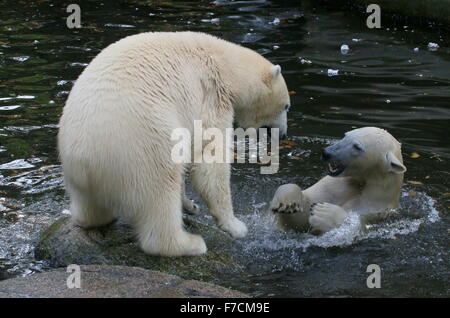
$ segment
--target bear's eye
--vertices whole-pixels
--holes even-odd
[[[353,143],[353,148],[358,151],[362,151],[363,150],[361,146],[355,143],[354,145]]]
[[[290,105],[288,104],[286,105],[285,105],[284,109],[286,110],[284,111],[289,111]]]

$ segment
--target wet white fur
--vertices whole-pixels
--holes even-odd
[[[304,190],[294,184],[287,184],[278,188],[272,201],[270,209],[276,209],[280,212],[291,212],[295,210],[300,212],[290,214],[282,213],[277,213],[278,222],[281,227],[286,230],[306,231],[311,228],[313,233],[320,234],[340,226],[344,221],[350,211],[358,212],[362,219],[362,224],[378,220],[387,213],[389,209],[396,208],[398,205],[404,173],[406,169],[403,165],[400,143],[385,130],[374,127],[365,127],[348,132],[345,140],[349,142],[358,141],[366,150],[361,156],[353,158],[343,174],[337,177],[326,176],[310,187]],[[312,203],[316,203],[311,209]]]
[[[224,130],[232,125],[234,118],[243,127],[259,127],[279,118],[289,100],[287,88],[278,68],[253,51],[202,33],[178,32],[174,33],[145,33],[127,37],[107,47],[85,69],[76,82],[66,103],[60,122],[58,144],[66,187],[71,199],[70,210],[74,221],[84,227],[95,227],[109,223],[118,217],[123,217],[134,226],[141,247],[146,253],[165,256],[198,255],[206,252],[206,244],[199,235],[193,235],[183,230],[182,205],[189,212],[198,214],[198,207],[184,196],[183,176],[187,167],[172,162],[170,154],[174,143],[169,139],[174,128],[185,127],[192,132],[194,120],[203,120],[204,128],[215,127]],[[247,227],[234,216],[230,191],[230,168],[228,164],[193,164],[190,170],[190,177],[195,191],[200,194],[221,228],[238,238],[246,235]]]

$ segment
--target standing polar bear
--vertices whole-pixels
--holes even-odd
[[[197,255],[207,252],[206,245],[201,236],[190,234],[183,229],[182,208],[191,213],[198,213],[198,207],[184,195],[184,171],[189,168],[193,188],[201,196],[220,227],[236,238],[244,237],[247,232],[246,225],[234,216],[230,190],[230,166],[226,163],[194,163],[188,166],[171,161],[171,150],[175,143],[170,137],[173,130],[179,128],[187,129],[193,135],[194,120],[201,120],[204,128],[216,127],[226,134],[232,128],[234,119],[242,128],[267,126],[276,127],[285,135],[287,128],[286,112],[290,104],[288,91],[279,66],[272,64],[254,51],[203,33],[188,32],[144,33],[127,37],[107,47],[87,66],[74,85],[64,108],[60,123],[58,146],[63,169],[65,184],[71,198],[70,208],[73,220],[82,227],[95,227],[110,223],[117,217],[123,217],[134,226],[141,248],[148,254],[168,256]]]
[[[285,230],[308,231],[311,227],[311,233],[320,234],[341,226],[350,211],[358,212],[363,224],[380,218],[387,214],[388,209],[397,208],[403,181],[403,175],[406,170],[402,160],[401,145],[396,139],[385,130],[374,127],[365,127],[347,132],[344,138],[335,144],[324,149],[321,156],[328,164],[328,175],[309,188],[303,191],[296,184],[286,184],[278,188],[272,201],[270,208],[277,216],[279,225]]]

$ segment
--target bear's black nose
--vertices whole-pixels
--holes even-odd
[[[330,159],[331,158],[331,154],[328,152],[326,148],[322,150],[322,160],[326,160],[325,161]]]

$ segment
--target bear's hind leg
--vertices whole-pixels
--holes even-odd
[[[181,191],[180,184],[164,185],[158,183],[158,187],[153,190],[151,197],[147,197],[138,208],[134,222],[136,227],[139,244],[144,252],[151,255],[170,256],[192,256],[204,254],[207,250],[205,242],[201,236],[188,233],[183,229]]]
[[[69,192],[71,200],[70,207],[70,211],[72,220],[78,225],[84,228],[93,228],[103,226],[112,223],[115,219],[115,217],[111,211],[105,208],[99,206],[95,203],[93,198],[89,195],[81,192],[73,188],[68,187]]]

